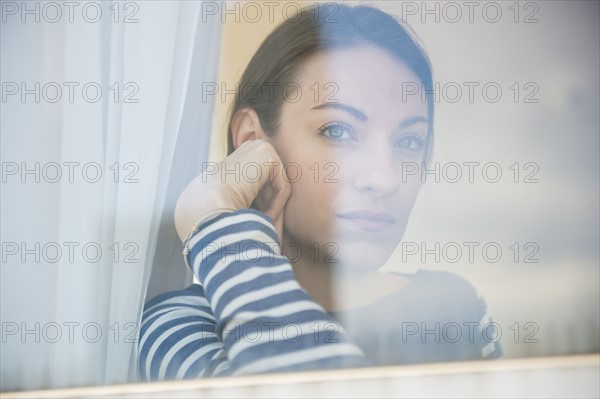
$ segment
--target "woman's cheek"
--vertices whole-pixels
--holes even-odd
[[[304,239],[310,231],[310,221],[313,216],[314,210],[311,201],[310,192],[301,181],[305,179],[304,175],[302,178],[296,181],[292,180],[290,182],[292,189],[292,193],[285,207],[284,220],[285,227],[288,233],[293,237],[300,240]]]
[[[331,183],[323,182],[323,179],[316,179],[312,172],[306,168],[310,173],[304,173],[299,181],[290,182],[292,187],[292,193],[285,207],[284,220],[288,233],[300,240],[319,241],[319,239],[326,239],[331,230],[332,218],[332,192],[336,183]]]

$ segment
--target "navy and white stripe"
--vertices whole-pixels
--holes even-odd
[[[165,380],[329,368],[367,366],[368,362],[359,348],[351,342],[343,328],[312,299],[295,279],[289,260],[280,254],[277,234],[269,217],[255,209],[243,209],[237,211],[224,213],[205,222],[189,241],[189,257],[186,261],[200,282],[184,290],[162,294],[147,303],[143,314],[139,345],[139,369],[142,380]]]

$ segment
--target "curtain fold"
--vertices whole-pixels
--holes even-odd
[[[156,263],[155,258],[165,259],[177,253],[162,254],[176,238],[172,224],[172,209],[178,193],[169,191],[184,186],[207,156],[211,122],[212,103],[198,103],[200,82],[216,80],[221,25],[201,20],[201,1],[185,2],[80,2],[81,6],[101,7],[101,16],[95,23],[77,17],[72,23],[66,18],[56,23],[7,17],[1,30],[3,99],[2,104],[2,264],[1,273],[2,363],[2,391],[25,390],[133,382],[137,376],[135,355],[140,315],[153,267],[156,279],[172,274],[169,262]],[[177,285],[190,281],[184,270],[175,269]],[[131,23],[122,23],[126,14]],[[7,95],[16,87],[20,92]],[[21,87],[29,91],[22,97]],[[56,100],[57,89],[63,94]]]

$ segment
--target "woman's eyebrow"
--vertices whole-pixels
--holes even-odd
[[[353,116],[357,119],[361,121],[367,121],[368,119],[365,113],[351,106],[341,103],[328,102],[317,105],[311,109],[316,110],[330,108],[339,109],[347,112]],[[407,119],[401,122],[398,128],[402,129],[415,124],[420,123],[427,123],[428,121],[426,117],[420,116],[416,116]]]
[[[347,112],[353,116],[361,121],[367,121],[368,117],[361,111],[351,106],[336,102],[325,102],[327,103],[319,104],[311,109],[316,110],[327,108],[333,108],[343,110]]]
[[[427,118],[426,118],[422,116],[416,116],[407,119],[400,123],[399,128],[400,129],[402,129],[417,123],[426,123],[427,125],[428,121]]]

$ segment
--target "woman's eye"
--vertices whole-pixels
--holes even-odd
[[[399,147],[413,151],[419,151],[423,149],[425,141],[422,137],[413,135],[409,135],[401,138],[398,142],[398,147]]]
[[[350,128],[340,123],[334,122],[335,123],[330,123],[326,125],[319,129],[321,135],[331,140],[343,140],[352,139],[352,136]]]

